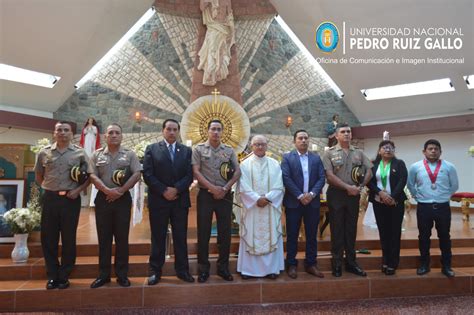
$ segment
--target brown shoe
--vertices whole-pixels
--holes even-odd
[[[305,271],[310,274],[317,277],[322,278],[324,278],[324,274],[315,266],[307,266],[309,267],[305,267]]]
[[[293,279],[296,279],[297,277],[297,267],[293,265],[290,265],[288,268],[287,272],[289,277]]]

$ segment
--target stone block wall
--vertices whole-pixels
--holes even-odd
[[[129,144],[133,144],[145,137],[153,141],[159,138],[163,119],[172,118],[179,120],[192,100],[193,70],[195,66],[199,34],[202,24],[200,16],[192,10],[178,14],[173,11],[176,5],[192,6],[195,0],[158,1],[157,12],[89,81],[77,90],[55,113],[55,118],[72,121],[82,126],[88,117],[94,117],[103,129],[112,121],[121,124]],[[334,113],[339,113],[342,120],[356,127],[360,123],[343,101],[339,98],[276,21],[267,1],[261,1],[260,15],[239,13],[235,14],[236,36],[236,70],[241,87],[233,86],[233,91],[241,95],[241,104],[249,116],[252,134],[266,134],[275,146],[291,147],[293,132],[300,128],[307,129],[317,146],[324,147],[326,136],[324,129]],[[293,125],[288,129],[285,124],[288,115],[292,117]],[[136,123],[134,116],[137,111],[141,113],[142,120]],[[240,7],[238,1],[233,3],[234,12]],[[276,152],[282,149],[275,147]]]

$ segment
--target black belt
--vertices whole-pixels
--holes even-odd
[[[64,196],[65,197],[69,191],[69,190],[53,191],[49,190],[45,190],[45,193],[61,196]]]
[[[439,203],[428,203],[418,202],[418,204],[431,207],[433,209],[437,209],[445,206],[449,206],[450,203],[449,202]]]

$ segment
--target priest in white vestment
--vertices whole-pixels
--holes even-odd
[[[243,206],[241,210],[240,221],[240,244],[237,265],[237,271],[241,273],[243,280],[252,277],[266,277],[272,279],[276,279],[279,273],[284,270],[284,260],[281,217],[282,213],[281,207],[284,193],[284,189],[280,165],[275,159],[265,156],[267,145],[267,139],[261,135],[257,135],[252,138],[251,145],[253,154],[242,162],[240,166],[242,174],[237,189],[237,200],[241,202]]]

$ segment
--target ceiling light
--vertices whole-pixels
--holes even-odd
[[[466,76],[463,76],[465,82],[468,88],[469,89],[473,89],[474,87],[474,75],[470,75]]]
[[[49,74],[43,73],[38,72],[17,67],[5,64],[0,64],[0,79],[5,80],[23,83],[33,85],[49,88],[52,88],[60,79],[60,77]]]
[[[151,7],[127,32],[99,61],[76,83],[74,87],[77,89],[79,88],[93,76],[125,43],[129,39],[154,15],[155,11],[154,7]]]
[[[364,89],[360,90],[362,94],[367,101],[392,98],[420,95],[437,93],[450,92],[455,90],[454,86],[449,78],[427,81],[405,84],[383,87],[374,88],[370,89]]]

